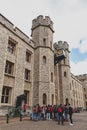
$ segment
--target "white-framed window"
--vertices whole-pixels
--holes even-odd
[[[2,90],[2,94],[1,103],[9,103],[10,105],[11,101],[11,88],[9,87],[4,86]]]
[[[9,38],[8,43],[7,51],[11,54],[15,54],[16,46],[16,42],[13,40]]]
[[[30,70],[26,69],[25,70],[25,80],[31,81],[30,80]]]
[[[31,61],[31,53],[28,51],[26,51],[26,61],[30,63]]]
[[[5,71],[5,73],[12,75],[13,75],[14,65],[15,64],[11,62],[7,60],[6,59]]]

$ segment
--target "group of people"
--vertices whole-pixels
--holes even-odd
[[[38,104],[34,106],[33,109],[32,115],[32,119],[39,120],[54,120],[58,122],[58,124],[60,124],[64,125],[64,122],[67,122],[65,121],[69,122],[70,125],[74,125],[73,124],[72,116],[74,111],[73,110],[73,109],[70,104],[66,105],[64,105],[60,104],[59,106],[57,105],[51,106],[53,105],[41,106]]]

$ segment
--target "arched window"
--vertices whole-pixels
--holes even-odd
[[[46,56],[43,56],[43,63],[46,63]]]
[[[43,97],[43,105],[47,105],[47,96],[44,92]]]
[[[66,71],[64,71],[64,77],[66,77]]]

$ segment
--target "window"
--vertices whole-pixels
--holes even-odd
[[[53,72],[51,72],[51,82],[53,82]]]
[[[43,56],[43,63],[46,63],[46,56]]]
[[[16,43],[16,42],[10,39],[8,41],[8,49],[7,47],[8,53],[9,51],[12,55],[13,54],[15,53]]]
[[[30,53],[26,51],[26,61],[30,63],[31,61],[31,53]]]
[[[12,75],[13,75],[13,73],[14,63],[10,62],[11,61],[6,61],[5,72],[6,73]]]
[[[52,50],[52,42],[50,42],[50,47]]]
[[[44,37],[43,41],[43,45],[46,46],[46,39]]]
[[[43,97],[43,105],[47,105],[47,96],[44,92]]]
[[[64,77],[66,77],[66,71],[64,71]]]
[[[10,103],[11,99],[11,88],[9,87],[3,87],[2,94],[1,103]]]
[[[30,70],[26,69],[25,70],[25,80],[31,81],[30,80]]]

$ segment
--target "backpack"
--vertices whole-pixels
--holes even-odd
[[[50,112],[50,107],[49,108],[48,106],[47,111]]]
[[[62,108],[60,106],[58,109],[59,114],[60,113],[62,113]]]

